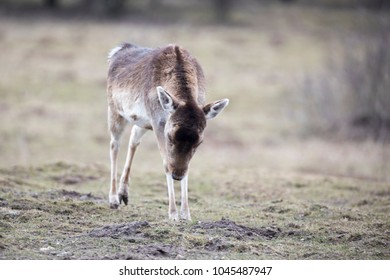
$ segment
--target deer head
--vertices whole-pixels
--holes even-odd
[[[229,103],[229,99],[224,99],[216,101],[205,106],[201,107],[193,101],[186,102],[179,100],[169,93],[163,88],[160,85],[157,89],[158,97],[163,110],[169,114],[164,129],[166,166],[165,167],[175,180],[181,180],[187,174],[189,163],[197,148],[203,141],[204,130],[206,126],[207,120],[216,117]]]

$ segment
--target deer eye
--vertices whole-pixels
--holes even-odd
[[[168,144],[172,146],[174,141],[173,142],[173,137],[172,136],[168,134],[167,136],[168,140]]]

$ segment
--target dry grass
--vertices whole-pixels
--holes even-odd
[[[151,172],[142,178],[134,177],[129,206],[113,211],[106,204],[106,187],[108,183],[108,170],[99,165],[81,166],[60,162],[32,168],[19,168],[0,170],[0,214],[1,220],[0,259],[206,259],[388,259],[388,231],[390,226],[387,216],[389,201],[389,186],[385,184],[369,183],[357,180],[332,178],[327,176],[304,176],[290,173],[267,172],[252,169],[230,170],[214,175],[212,173],[193,175],[190,200],[194,221],[189,223],[166,223],[167,203],[165,196],[165,187],[160,177]]]

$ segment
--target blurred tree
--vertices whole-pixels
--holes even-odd
[[[368,2],[369,7],[376,9],[382,9],[388,7],[386,8],[390,7],[390,0],[372,0]]]
[[[228,20],[232,7],[232,1],[230,0],[214,0],[214,3],[213,1],[216,17],[219,22],[225,22]]]
[[[344,70],[345,80],[349,88],[349,94],[346,100],[349,107],[345,106],[351,114],[352,125],[364,129],[372,135],[375,140],[384,141],[388,138],[387,134],[390,130],[390,90],[390,33],[384,29],[367,43],[362,54],[355,54],[349,51],[346,52],[346,59],[344,63]]]
[[[108,14],[117,14],[123,11],[124,6],[125,2],[125,0],[103,0],[105,8]]]
[[[54,8],[58,7],[58,0],[44,0],[45,7],[46,6],[50,8]]]
[[[357,140],[370,138],[379,142],[386,142],[390,140],[390,36],[388,25],[380,26],[378,31],[374,31],[367,37],[356,37],[343,41],[340,57],[329,56],[329,63],[322,71],[306,73],[296,92],[300,97],[299,101],[304,115],[304,134],[323,134],[336,135]]]
[[[160,9],[162,6],[161,0],[150,0],[149,3],[149,7],[152,9],[157,10],[155,9]]]
[[[116,15],[120,13],[124,10],[125,2],[127,0],[82,0],[82,6],[86,11],[99,14],[114,15]]]

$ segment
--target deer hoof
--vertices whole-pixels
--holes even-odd
[[[117,203],[110,203],[110,208],[113,209],[118,209],[119,208],[119,204]]]
[[[128,195],[126,194],[119,194],[119,203],[121,204],[123,200],[123,203],[126,205],[128,205]]]
[[[176,212],[171,212],[173,213],[169,213],[169,219],[172,221],[178,221],[179,217],[178,219],[178,213]]]
[[[180,215],[180,217],[182,220],[191,221],[191,218],[190,213],[186,212],[181,212]]]
[[[117,195],[111,195],[110,193],[109,198],[110,208],[113,209],[118,209],[119,207],[119,200]]]

